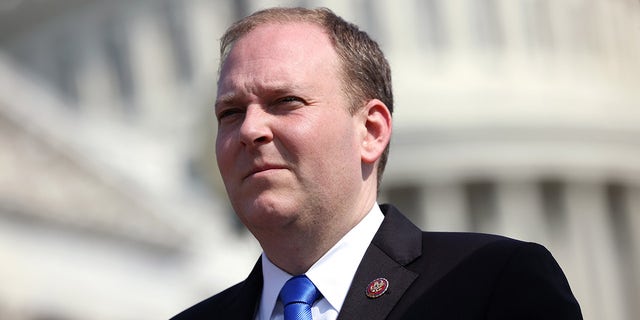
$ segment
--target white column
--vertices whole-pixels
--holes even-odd
[[[570,250],[570,259],[562,262],[568,267],[565,271],[575,294],[579,301],[586,319],[627,319],[625,309],[622,285],[620,275],[619,261],[614,245],[612,229],[606,208],[605,195],[603,186],[596,183],[585,182],[581,183],[569,183],[566,190],[567,210],[568,246]]]
[[[166,115],[176,106],[167,90],[175,89],[175,85],[173,70],[175,66],[171,54],[171,46],[167,34],[163,32],[159,21],[152,15],[146,12],[140,12],[133,23],[127,26],[128,32],[132,73],[135,89],[135,95],[137,106],[145,115],[145,120],[162,119],[162,115]]]
[[[423,213],[425,217],[424,222],[421,228],[432,231],[469,231],[470,227],[466,211],[463,190],[462,186],[452,183],[441,183],[433,185],[429,185],[422,190]]]
[[[84,112],[104,118],[106,113],[108,115],[118,116],[121,111],[121,95],[116,85],[118,80],[112,67],[108,65],[107,57],[101,47],[101,43],[95,40],[87,41],[89,47],[84,49],[89,52],[87,60],[79,68],[77,76],[78,96],[78,104],[82,106]],[[93,38],[99,35],[92,34]]]
[[[548,245],[548,236],[545,218],[541,209],[539,191],[535,181],[530,181],[522,180],[520,181],[509,181],[501,182],[497,185],[498,217],[498,232],[503,235],[523,240],[536,242],[544,245]]]
[[[187,19],[188,29],[193,31],[188,33],[193,59],[193,71],[197,82],[199,80],[215,88],[216,69],[218,71],[219,55],[219,42],[217,40],[234,20],[233,12],[231,6],[231,2],[213,1],[196,1],[185,7]]]
[[[408,1],[382,1],[376,2],[381,8],[380,12],[384,12],[384,17],[380,23],[385,23],[385,34],[389,36],[385,40],[385,47],[389,49],[383,49],[387,55],[393,54],[392,50],[399,50],[405,56],[419,52],[418,40],[416,42],[416,32],[420,32],[419,27],[415,18],[417,16],[416,11],[416,3]]]
[[[471,44],[472,40],[472,36],[469,31],[470,30],[469,13],[469,0],[454,0],[452,1],[443,1],[443,5],[446,9],[444,10],[448,15],[445,20],[448,23],[446,27],[449,32],[448,36],[456,53],[468,54],[474,51]]]

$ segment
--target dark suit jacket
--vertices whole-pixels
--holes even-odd
[[[367,250],[357,270],[338,319],[547,319],[582,319],[580,308],[561,269],[548,251],[538,244],[523,242],[499,236],[473,233],[422,232],[392,206],[382,204],[381,208],[386,217]],[[246,280],[178,314],[172,320],[221,319],[254,319],[258,308],[262,287],[261,263],[259,260]],[[388,292],[377,298],[368,298],[365,293],[369,282],[380,277],[388,279]]]

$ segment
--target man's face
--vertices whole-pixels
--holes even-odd
[[[272,24],[260,26],[237,41],[221,69],[215,112],[219,122],[216,149],[218,165],[233,207],[245,225],[252,231],[290,225],[307,226],[322,223],[331,223],[333,214],[343,213],[347,203],[353,202],[361,187],[362,179],[360,148],[365,131],[359,123],[359,115],[352,116],[348,110],[348,102],[342,93],[338,58],[327,36],[318,26],[302,23]]]

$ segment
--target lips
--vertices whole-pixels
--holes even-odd
[[[245,179],[256,174],[267,171],[271,170],[286,169],[288,168],[286,166],[270,164],[265,164],[263,165],[258,165],[253,167],[249,172],[243,179]]]

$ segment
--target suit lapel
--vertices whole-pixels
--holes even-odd
[[[238,293],[232,303],[230,303],[227,309],[228,313],[227,314],[235,319],[253,320],[256,316],[262,291],[263,281],[261,258],[258,260],[250,274],[239,289]]]
[[[403,267],[420,256],[422,250],[421,231],[405,218],[394,207],[382,205],[381,209],[385,215],[385,219],[365,254],[357,270],[346,298],[337,320],[363,318],[375,320],[380,319],[385,319],[409,287],[419,275]],[[388,288],[385,294],[376,298],[369,298],[366,294],[368,285],[377,278],[384,278],[388,280]]]

